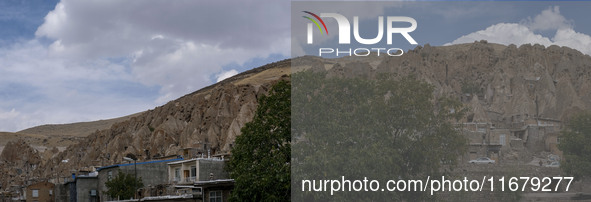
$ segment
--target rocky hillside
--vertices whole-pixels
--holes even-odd
[[[104,120],[93,121],[87,122],[82,122],[66,124],[52,124],[37,126],[20,131],[16,132],[20,134],[39,135],[52,136],[54,137],[59,136],[82,137],[85,137],[91,134],[97,130],[109,129],[113,124],[127,120],[140,114],[142,114],[138,113],[123,117]]]
[[[452,96],[462,100],[472,111],[465,121],[474,122],[491,122],[500,127],[534,117],[563,121],[575,112],[591,109],[591,57],[566,47],[551,46],[546,48],[541,45],[523,45],[519,47],[513,45],[507,46],[482,42],[441,47],[421,46],[407,52],[401,57],[354,57],[334,59],[317,59],[298,62],[294,69],[306,69],[310,68],[328,72],[329,76],[344,76],[363,75],[370,77],[384,73],[400,76],[414,75],[418,78],[435,86],[434,96]]]
[[[50,149],[54,147],[62,151],[69,146],[77,143],[85,137],[86,137],[98,130],[102,130],[110,128],[113,124],[127,120],[139,114],[139,113],[123,117],[111,119],[86,122],[63,124],[51,124],[38,126],[13,133],[9,132],[0,132],[0,153],[4,149],[5,145],[12,141],[22,140],[40,152],[44,152],[48,148]]]
[[[400,76],[412,75],[435,86],[435,96],[451,96],[461,100],[472,110],[464,121],[475,122],[491,122],[500,126],[509,124],[532,117],[564,120],[577,111],[591,109],[591,57],[569,48],[553,46],[546,48],[540,45],[506,46],[481,42],[442,47],[420,46],[407,52],[401,57],[349,57],[334,59],[323,59],[315,57],[297,58],[292,66],[294,70],[310,69],[328,72],[331,76],[344,76],[363,75],[371,77],[384,73]],[[197,148],[203,153],[223,154],[230,150],[243,125],[251,120],[257,105],[257,98],[268,90],[278,79],[286,79],[291,72],[292,60],[285,60],[248,71],[170,102],[162,106],[114,124],[110,128],[93,132],[77,144],[68,147],[62,152],[52,148],[42,152],[29,152],[28,160],[9,163],[14,149],[23,150],[26,146],[22,143],[12,143],[23,147],[7,149],[0,156],[0,168],[11,175],[3,175],[1,181],[4,187],[14,180],[18,184],[25,178],[51,178],[69,176],[70,170],[90,166],[103,166],[121,162],[124,155],[132,154],[139,157],[140,161],[178,154],[182,148]],[[26,166],[32,168],[20,173],[15,170]]]
[[[35,175],[44,178],[53,178],[59,176],[69,176],[72,169],[85,167],[110,165],[122,162],[122,157],[131,154],[138,157],[139,161],[143,161],[171,155],[177,155],[182,148],[196,148],[206,155],[208,150],[213,154],[219,154],[228,153],[241,128],[245,123],[250,121],[257,106],[257,100],[260,95],[265,94],[272,84],[281,79],[288,79],[290,61],[286,60],[260,67],[243,73],[170,102],[164,105],[132,117],[127,120],[114,124],[108,129],[96,131],[75,145],[66,148],[64,152],[53,154],[45,154],[48,158],[43,160]]]
[[[0,160],[1,184],[0,184],[2,188],[8,188],[11,182],[15,184],[19,185],[26,181],[30,179],[31,176],[35,176],[39,175],[39,165],[43,162],[39,152],[35,149],[31,147],[28,143],[23,140],[17,140],[15,141],[11,141],[5,146],[5,150],[0,154]]]

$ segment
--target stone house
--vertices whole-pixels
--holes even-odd
[[[224,168],[225,164],[225,160],[218,158],[195,158],[193,159],[185,160],[173,162],[168,163],[168,169],[169,183],[177,185],[191,185],[198,181],[202,181],[218,179],[228,179],[228,175]]]
[[[133,175],[137,171],[137,177],[142,179],[144,187],[140,189],[138,194],[140,198],[146,196],[153,194],[164,194],[164,193],[152,190],[158,189],[164,185],[168,184],[168,174],[167,163],[182,160],[183,160],[182,156],[181,158],[162,160],[142,162],[137,162],[134,167],[134,163],[119,164],[108,166],[98,168],[98,186],[97,184],[98,196],[101,201],[111,200],[114,199],[105,194],[107,188],[104,183],[117,176],[119,172],[124,172]]]
[[[558,136],[553,134],[560,130],[561,122],[557,120],[545,118],[516,115],[511,117],[511,124],[502,124],[490,122],[471,122],[458,124],[462,132],[468,140],[469,144],[469,152],[466,160],[471,160],[480,157],[488,157],[499,162],[504,159],[503,157],[509,154],[509,156],[515,156],[515,152],[520,153],[524,151],[528,153],[537,153],[545,151],[549,151],[557,155],[561,154],[556,145],[558,140]]]
[[[227,202],[229,198],[231,192],[234,187],[234,179],[218,179],[220,180],[199,181],[194,184],[194,186],[200,188],[202,193],[203,193],[202,197],[202,201],[213,202]]]
[[[54,190],[55,186],[53,183],[45,182],[40,182],[30,185],[26,188],[26,193],[25,197],[27,202],[53,202],[54,200]]]
[[[97,194],[98,177],[95,172],[95,174],[92,174],[81,176],[76,177],[75,185],[76,193],[76,201],[81,202],[97,202],[99,201],[98,192]]]
[[[169,182],[174,188],[176,195],[192,195],[193,198],[202,200],[203,201],[227,201],[229,197],[230,193],[234,186],[234,179],[229,179],[229,175],[224,168],[227,161],[222,158],[195,158],[193,159],[185,160],[168,163]]]
[[[558,144],[560,144],[560,133],[547,133],[545,137],[545,146],[546,150],[550,152],[555,155],[557,155],[560,157],[562,157],[563,152],[558,149]]]

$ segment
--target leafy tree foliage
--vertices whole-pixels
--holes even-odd
[[[373,78],[348,77],[308,71],[292,75],[293,95],[292,109],[293,125],[292,135],[294,139],[292,144],[293,186],[292,193],[296,201],[383,201],[402,200],[413,201],[427,200],[428,195],[423,192],[341,191],[331,196],[329,192],[320,192],[308,191],[311,187],[302,187],[302,180],[316,180],[315,187],[323,186],[317,180],[337,180],[342,181],[343,177],[352,181],[366,179],[380,181],[383,189],[387,180],[416,179],[426,180],[428,176],[441,176],[444,167],[453,167],[457,162],[459,156],[465,153],[467,147],[466,140],[456,129],[451,121],[463,117],[465,110],[459,101],[448,98],[435,99],[433,95],[434,87],[411,77],[396,77],[392,75],[377,75]]]
[[[144,186],[141,178],[138,178],[136,182],[134,175],[125,173],[120,170],[116,177],[106,182],[105,185],[108,189],[106,194],[113,198],[118,199],[116,198],[123,199],[130,199],[134,197],[136,188],[138,189]]]
[[[281,81],[272,87],[268,96],[263,96],[258,100],[259,105],[253,120],[245,125],[241,130],[241,135],[236,138],[236,144],[232,151],[232,156],[229,162],[229,168],[231,177],[235,180],[235,187],[232,193],[230,200],[235,201],[286,201],[290,200],[290,182],[291,136],[290,132],[291,124],[291,84],[287,81]]]
[[[569,121],[566,128],[559,137],[561,138],[558,147],[563,153],[563,160],[560,167],[568,174],[578,179],[587,178],[591,176],[591,143],[591,119],[591,112],[585,112],[574,117]]]

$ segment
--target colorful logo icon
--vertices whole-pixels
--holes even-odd
[[[311,12],[307,11],[301,11],[308,14],[312,16],[318,20],[323,26],[327,35],[328,35],[328,31],[324,22],[319,16]],[[307,19],[313,22],[317,26],[321,33],[322,33],[322,29],[319,23],[315,20],[314,19],[307,16],[302,16],[302,17]]]

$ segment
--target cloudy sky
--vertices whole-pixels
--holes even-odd
[[[0,91],[0,131],[16,131],[42,124],[79,122],[118,117],[150,109],[241,72],[264,64],[291,57],[291,3],[287,1],[187,1],[128,0],[124,1],[98,0],[81,1],[67,0],[2,0],[0,4]],[[468,2],[422,2],[399,6],[366,9],[365,12],[411,16],[420,23],[413,36],[420,44],[445,45],[470,42],[482,39],[504,44],[539,43],[545,45],[569,46],[591,55],[591,25],[587,14],[591,4],[586,2],[501,2],[494,3]],[[329,12],[310,8],[314,12]]]

